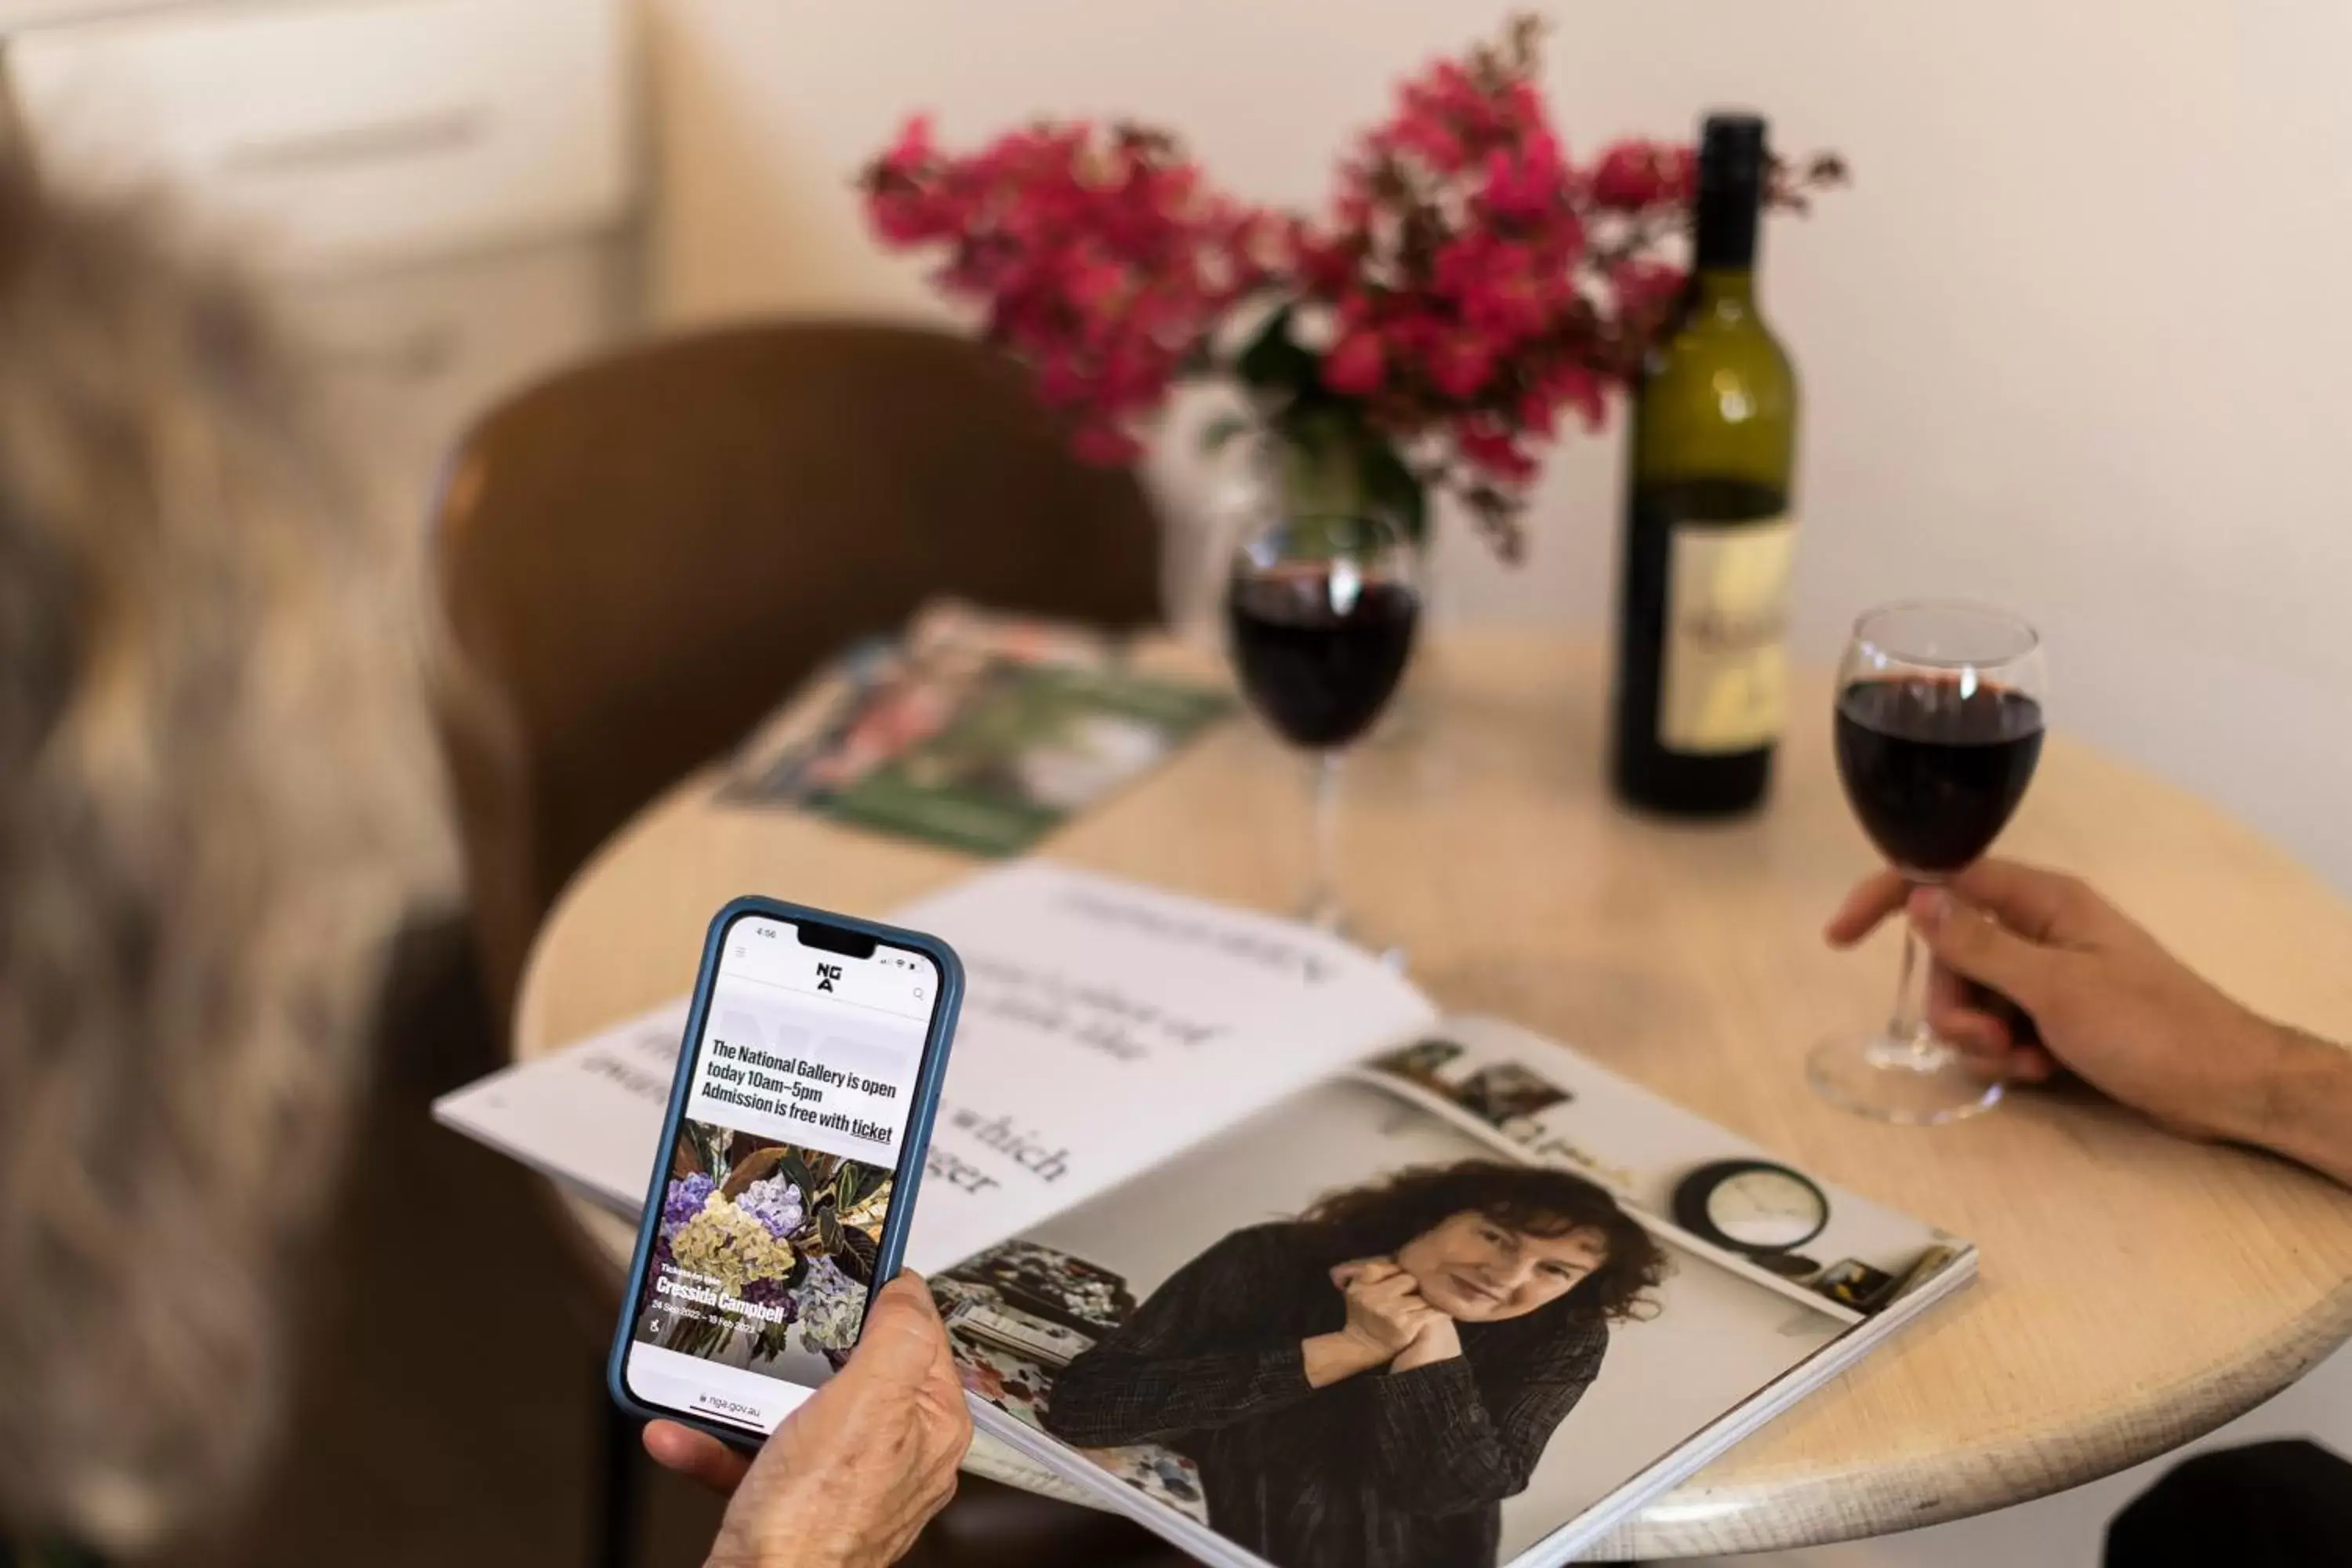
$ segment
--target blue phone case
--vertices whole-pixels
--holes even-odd
[[[946,942],[929,934],[757,896],[733,899],[716,914],[709,929],[624,1298],[607,1363],[607,1391],[620,1407],[640,1420],[669,1420],[698,1429],[738,1447],[756,1447],[762,1438],[678,1412],[654,1409],[635,1399],[625,1385],[625,1368],[667,1190],[670,1157],[688,1096],[695,1059],[727,931],[736,921],[749,915],[830,926],[872,937],[879,943],[924,953],[934,961],[941,976],[938,1004],[931,1015],[893,1180],[893,1197],[878,1244],[875,1279],[866,1304],[870,1311],[874,1294],[899,1271],[963,992],[963,972],[959,957]]]

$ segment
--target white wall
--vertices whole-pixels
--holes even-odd
[[[1797,637],[1804,653],[1826,659],[1859,607],[1897,595],[1959,592],[2009,603],[2042,624],[2054,652],[2059,721],[2230,805],[2352,890],[2352,837],[2336,797],[2352,773],[2352,646],[2340,615],[2352,584],[2352,482],[2337,455],[2351,420],[2352,317],[2335,300],[2352,251],[2352,8],[2336,0],[2096,0],[1855,5],[1831,0],[1618,0],[1552,5],[1549,78],[1557,115],[1575,147],[1625,131],[1677,132],[1707,104],[1752,104],[1773,114],[1781,146],[1844,151],[1860,182],[1809,222],[1778,224],[1767,242],[1768,305],[1798,356],[1808,394]],[[1503,9],[1389,0],[648,0],[656,68],[664,205],[656,245],[661,311],[677,321],[768,308],[930,310],[915,268],[877,256],[860,226],[849,177],[910,109],[934,110],[946,139],[969,142],[1031,113],[1133,114],[1178,128],[1225,183],[1263,200],[1314,200],[1345,132],[1380,114],[1397,75],[1500,20]],[[1585,443],[1558,461],[1535,511],[1536,560],[1510,576],[1460,551],[1446,574],[1455,599],[1491,617],[1603,625],[1612,576],[1616,445]]]

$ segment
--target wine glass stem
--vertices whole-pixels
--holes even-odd
[[[1885,1047],[1900,1058],[1899,1065],[1924,1068],[1936,1065],[1943,1051],[1926,1022],[1927,991],[1932,970],[1918,936],[1906,920],[1904,926],[1904,948],[1895,1001],[1885,1033]]]
[[[1342,922],[1339,881],[1339,813],[1341,753],[1328,750],[1318,754],[1313,763],[1311,805],[1312,860],[1302,915],[1307,922],[1325,931],[1337,931]]]

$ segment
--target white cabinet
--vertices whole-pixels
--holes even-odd
[[[420,509],[446,446],[497,396],[608,342],[633,322],[635,301],[635,87],[627,0],[85,0],[115,14],[9,31],[0,58],[10,91],[42,157],[67,178],[105,185],[166,186],[213,237],[231,244],[271,280],[289,316],[320,348],[359,412],[366,461],[403,510]],[[11,5],[59,7],[63,0],[0,0],[0,26]]]
[[[0,0],[0,39],[16,32],[68,22],[91,21],[117,16],[145,5],[168,4],[173,0]]]
[[[496,399],[610,342],[629,318],[635,258],[623,246],[573,241],[506,248],[380,274],[303,279],[282,289],[282,304],[332,372],[350,426],[365,434],[365,458],[388,507],[422,517],[442,458],[469,422]]]
[[[624,12],[613,0],[315,0],[307,4],[192,5],[26,33],[9,43],[8,68],[19,103],[47,156],[74,174],[106,180],[163,178],[213,215],[250,234],[254,254],[275,271],[341,271],[612,224],[625,214],[632,169]]]

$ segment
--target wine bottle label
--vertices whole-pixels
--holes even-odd
[[[1683,522],[1675,527],[1669,566],[1670,600],[1662,662],[1658,742],[1670,751],[1705,754],[1749,751],[1777,741],[1784,727],[1789,680],[1785,633],[1796,521],[1786,516],[1730,525]]]

